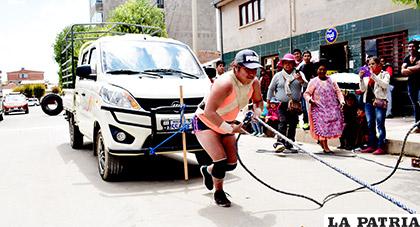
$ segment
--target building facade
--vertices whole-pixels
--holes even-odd
[[[39,71],[27,70],[23,68],[22,69],[18,71],[9,72],[5,73],[7,74],[7,81],[10,85],[12,83],[18,85],[22,83],[33,81],[36,81],[40,83],[45,83],[44,78],[44,73],[43,71]]]
[[[296,48],[311,51],[315,59],[326,58],[329,63],[328,67],[331,71],[344,72],[357,72],[368,54],[383,57],[393,66],[397,87],[401,87],[399,92],[406,93],[403,87],[405,78],[398,77],[403,58],[406,54],[406,47],[409,40],[417,38],[420,33],[420,11],[404,5],[398,5],[389,0],[373,0],[367,1],[347,0],[222,0],[214,1],[214,5],[219,11],[222,17],[220,34],[218,38],[222,43],[222,57],[227,63],[231,62],[238,51],[245,48],[254,49],[261,57],[261,61],[266,65],[275,65],[278,60],[278,56],[282,56]],[[403,108],[395,108],[407,113],[409,101],[405,99]]]
[[[165,14],[165,22],[168,34],[169,37],[185,43],[191,47],[192,45],[192,24],[191,20],[192,16],[191,0],[150,0],[151,4],[156,5],[164,10]],[[210,51],[217,51],[217,46],[216,42],[217,38],[216,31],[215,10],[210,0],[197,0],[197,28],[198,37],[197,46],[197,50]],[[110,15],[110,12],[118,6],[126,2],[128,0],[91,0],[90,9],[91,22],[105,22]]]

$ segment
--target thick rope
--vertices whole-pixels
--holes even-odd
[[[293,141],[288,138],[277,131],[260,119],[259,118],[255,118],[265,127],[289,143],[318,161],[329,167],[359,184],[364,186],[355,190],[358,190],[363,188],[367,188],[378,195],[387,200],[391,202],[411,214],[417,213],[416,211],[407,207],[407,206],[376,188],[369,184],[334,166],[318,157],[318,156],[311,153],[307,151]],[[324,199],[323,203],[320,203],[311,198],[308,199],[313,202],[322,207],[326,202],[335,197],[354,191],[354,190],[340,193],[335,193],[328,196]],[[307,199],[309,198],[307,196],[300,195],[298,196]],[[404,144],[402,149],[404,149],[405,142]],[[397,165],[400,163],[398,161]],[[394,170],[392,174],[396,171]],[[384,180],[387,180],[390,176],[389,177]],[[264,185],[268,185],[264,183]],[[295,193],[290,193],[293,194]]]
[[[186,131],[189,129],[189,125],[193,122],[188,122],[190,123],[186,123],[182,124],[176,132],[170,136],[154,147],[150,147],[149,150],[149,155],[156,155],[156,149],[158,148],[171,139],[178,134]],[[184,114],[186,106],[187,105],[183,104],[180,107],[180,123],[182,123],[183,122]]]

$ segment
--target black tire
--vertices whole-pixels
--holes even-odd
[[[213,162],[211,158],[207,153],[207,152],[203,150],[204,151],[198,151],[194,152],[196,157],[196,159],[197,161],[200,166],[204,165],[208,165],[207,166],[212,164]]]
[[[0,121],[3,121],[4,117],[3,119],[3,115],[4,114],[0,113]]]
[[[41,107],[44,113],[51,116],[55,116],[61,113],[63,109],[63,103],[61,97],[55,94],[48,94],[42,99],[41,103]],[[51,109],[48,105],[51,103],[56,103],[57,105],[58,106],[54,109]]]
[[[73,149],[81,149],[83,146],[83,135],[80,131],[77,125],[75,125],[74,118],[70,113],[69,115],[69,120],[68,118],[69,124],[70,143],[70,144]]]
[[[115,181],[119,175],[123,172],[123,165],[118,157],[114,156],[109,153],[107,148],[105,146],[102,135],[101,130],[99,130],[95,139],[95,144],[98,161],[98,170],[101,177],[104,181]]]
[[[25,112],[25,114],[29,114],[29,107]]]

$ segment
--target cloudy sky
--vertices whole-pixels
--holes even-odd
[[[58,67],[53,58],[53,44],[58,33],[66,26],[75,23],[85,23],[89,22],[89,0],[0,0],[0,67],[2,80],[5,81],[7,72],[20,70],[23,67],[29,70],[44,71],[45,79],[54,82],[58,82]]]

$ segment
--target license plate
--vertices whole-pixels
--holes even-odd
[[[164,131],[165,130],[170,131],[177,130],[181,127],[180,120],[178,119],[164,119],[166,120],[161,120],[161,124]],[[189,124],[188,129],[192,129],[191,119],[185,119],[185,123],[188,124]]]

